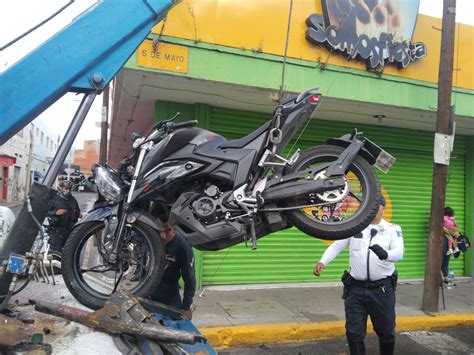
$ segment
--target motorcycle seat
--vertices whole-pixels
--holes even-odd
[[[239,139],[228,141],[223,143],[219,146],[221,149],[230,148],[242,148],[244,147],[266,131],[267,131],[271,124],[272,120],[270,120],[256,130],[245,136]]]

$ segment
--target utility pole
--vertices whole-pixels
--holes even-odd
[[[109,97],[109,86],[106,86],[103,92],[103,102],[102,111],[101,130],[100,151],[99,155],[99,159],[101,163],[106,163],[107,159],[107,141],[108,119]]]
[[[428,312],[438,312],[440,282],[441,280],[440,273],[442,257],[443,220],[447,179],[448,165],[436,163],[436,158],[433,168],[431,208],[428,243],[422,304],[422,310]],[[451,112],[451,101],[453,70],[454,52],[455,26],[456,0],[443,0],[443,7],[442,32],[438,85],[438,105],[436,134],[449,135],[449,127]]]

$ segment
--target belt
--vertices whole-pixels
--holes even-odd
[[[392,285],[392,280],[390,276],[387,277],[379,280],[373,281],[362,281],[352,278],[351,283],[351,285],[364,288],[371,289],[386,287]]]

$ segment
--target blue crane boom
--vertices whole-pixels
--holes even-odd
[[[0,77],[0,145],[4,143],[67,92],[92,93],[100,93],[148,34],[153,26],[165,16],[176,0],[99,0],[98,2],[74,20],[65,28],[3,73]]]

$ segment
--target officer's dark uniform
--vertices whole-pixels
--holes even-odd
[[[75,223],[77,222],[80,215],[80,209],[77,201],[70,193],[66,195],[61,190],[55,197],[51,208],[48,213],[51,228],[52,229],[49,242],[52,250],[61,251]],[[67,211],[65,215],[57,216],[56,211],[64,208]]]
[[[366,335],[367,317],[370,316],[375,331],[379,338],[380,354],[393,354],[395,342],[395,300],[396,274],[394,262],[402,259],[404,250],[401,228],[397,225],[382,220],[379,224],[371,224],[362,233],[347,239],[335,241],[324,253],[320,262],[327,266],[345,247],[349,245],[350,261],[350,272],[343,276],[345,298],[346,336],[349,343],[351,354],[365,354],[364,340]]]
[[[155,301],[162,303],[179,310],[190,310],[195,292],[196,285],[193,250],[183,237],[177,234],[169,243],[165,244],[166,262],[165,271],[161,282],[150,298]],[[182,277],[184,281],[184,292],[182,301],[179,292],[180,287],[178,281]]]

